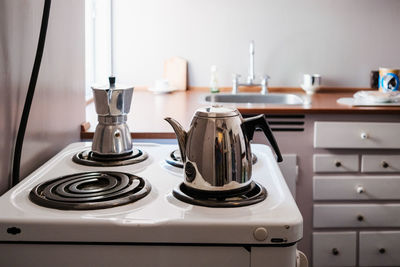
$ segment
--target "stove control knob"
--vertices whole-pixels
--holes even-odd
[[[263,227],[259,227],[256,229],[255,230],[253,234],[255,239],[259,241],[263,241],[267,239],[268,234],[267,230]]]

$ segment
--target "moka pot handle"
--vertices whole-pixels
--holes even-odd
[[[277,157],[277,162],[282,162],[283,160],[280,150],[271,130],[264,114],[263,114],[256,116],[244,119],[244,120],[241,126],[243,131],[247,137],[249,142],[253,139],[254,133],[257,128],[258,128],[262,129],[270,144],[274,150]]]

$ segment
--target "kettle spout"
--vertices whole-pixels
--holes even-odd
[[[183,164],[186,160],[186,147],[187,133],[181,125],[175,120],[169,117],[165,117],[167,118],[164,118],[172,127],[176,135]]]

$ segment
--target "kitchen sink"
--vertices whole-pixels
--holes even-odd
[[[254,93],[240,93],[238,94],[212,94],[205,97],[205,102],[229,103],[236,103],[259,104],[264,104],[285,105],[303,105],[303,99],[298,96],[293,94],[277,93],[270,93],[265,95]]]

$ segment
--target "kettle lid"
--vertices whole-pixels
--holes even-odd
[[[195,115],[196,117],[209,118],[217,118],[230,117],[237,116],[241,113],[235,108],[233,108],[225,107],[221,105],[214,105],[212,106],[200,108],[196,110]]]

